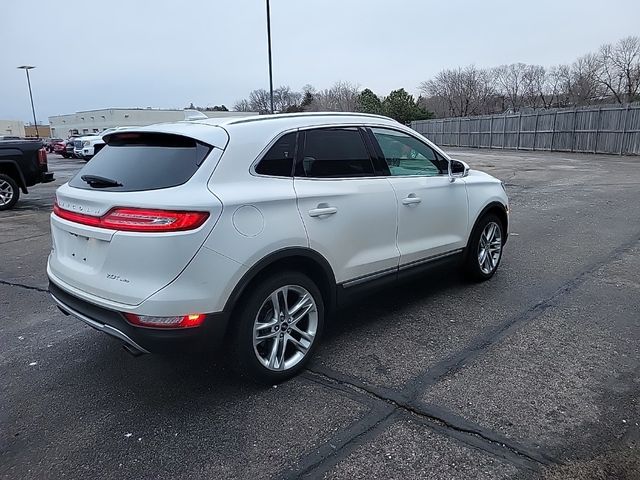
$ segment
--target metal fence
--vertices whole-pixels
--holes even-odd
[[[640,155],[640,103],[616,106],[606,106],[570,109],[540,110],[529,113],[506,114],[413,121],[411,127],[439,145],[465,147],[554,151],[635,155]]]

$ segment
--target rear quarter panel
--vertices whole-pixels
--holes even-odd
[[[293,178],[264,176],[251,173],[251,165],[262,153],[273,138],[273,133],[262,136],[253,131],[251,135],[232,135],[219,164],[209,182],[209,188],[220,200],[223,206],[222,214],[216,227],[207,240],[205,246],[246,266],[250,267],[269,254],[286,247],[308,247],[308,239],[297,208],[295,191],[293,185]]]

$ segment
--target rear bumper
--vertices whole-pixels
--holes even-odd
[[[54,301],[63,312],[71,315],[81,320],[90,326],[119,340],[141,353],[163,353],[197,351],[209,350],[219,348],[226,332],[229,317],[223,312],[208,315],[205,321],[200,327],[183,329],[170,329],[166,330],[133,326],[127,322],[122,313],[101,307],[79,298],[64,290],[50,281],[49,291]]]

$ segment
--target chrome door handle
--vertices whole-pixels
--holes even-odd
[[[312,209],[308,212],[309,216],[314,217],[318,217],[328,215],[336,214],[339,210],[335,207],[329,207],[331,206],[321,207],[319,206],[318,208]]]
[[[404,205],[408,205],[417,204],[421,203],[421,198],[414,195],[415,194],[410,194],[410,195],[402,200],[402,204]]]

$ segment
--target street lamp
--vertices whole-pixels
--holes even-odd
[[[270,0],[266,0],[267,25],[268,47],[269,72],[270,92],[270,106],[271,114],[275,113],[274,112],[273,88],[272,65],[271,40],[270,14]]]
[[[27,79],[30,97],[31,105],[33,116],[34,124],[37,138],[39,138],[39,134],[36,117],[31,87],[29,74],[29,70],[35,68],[34,66],[24,65],[16,68],[25,70]]]

